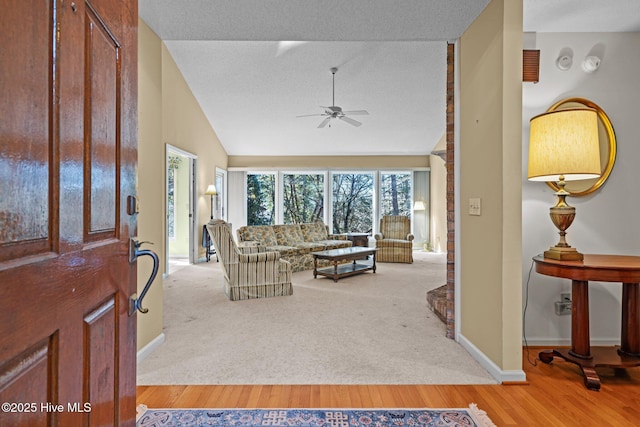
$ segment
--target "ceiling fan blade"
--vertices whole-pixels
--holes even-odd
[[[322,121],[318,127],[318,128],[322,128],[326,126],[329,122],[331,120],[331,116],[327,117]]]
[[[354,110],[352,111],[343,111],[344,114],[351,115],[369,115],[368,111],[364,110]]]
[[[300,115],[296,116],[297,118],[302,117],[319,116],[324,116],[327,114],[310,114],[306,115]]]
[[[350,118],[346,116],[339,116],[339,120],[340,119],[354,126],[360,126],[362,123]]]

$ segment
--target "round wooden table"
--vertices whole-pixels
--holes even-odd
[[[584,261],[562,261],[544,258],[540,255],[533,258],[537,273],[572,280],[572,312],[571,349],[556,349],[539,352],[539,359],[545,363],[550,363],[555,356],[580,366],[584,377],[585,386],[592,390],[600,390],[600,380],[595,368],[601,366],[620,368],[628,368],[640,365],[640,256],[610,255],[584,255]],[[588,281],[611,282],[622,282],[622,302],[621,345],[614,347],[591,347],[589,325],[589,294]]]

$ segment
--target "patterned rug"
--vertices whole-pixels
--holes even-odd
[[[327,427],[415,426],[486,427],[495,426],[484,411],[478,409],[474,403],[467,408],[435,409],[243,409],[147,409],[145,405],[139,405],[137,427],[194,426],[304,426]]]

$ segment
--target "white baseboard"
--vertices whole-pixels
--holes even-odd
[[[165,339],[165,333],[160,333],[160,334],[137,352],[137,363],[140,363],[154,351],[164,343]]]
[[[524,370],[512,370],[506,371],[501,369],[491,360],[472,343],[461,334],[459,333],[457,337],[457,340],[461,346],[467,350],[473,358],[495,378],[499,383],[508,382],[522,382],[526,381],[526,376]]]

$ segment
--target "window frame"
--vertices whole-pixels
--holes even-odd
[[[284,175],[306,174],[311,175],[324,175],[324,204],[323,221],[329,227],[329,231],[333,234],[333,174],[373,174],[373,178],[372,235],[379,232],[379,223],[382,210],[382,197],[380,193],[382,186],[382,174],[406,174],[410,176],[411,183],[410,206],[410,215],[413,233],[414,223],[414,217],[413,206],[415,202],[417,189],[415,181],[417,171],[430,172],[431,167],[387,168],[350,168],[346,169],[334,168],[311,168],[307,169],[301,168],[236,168],[230,167],[230,171],[244,171],[244,177],[243,183],[244,188],[242,205],[244,206],[244,221],[246,225],[248,221],[247,201],[248,197],[247,186],[247,176],[253,174],[268,174],[275,175],[275,224],[284,224],[284,210],[283,206],[284,200]],[[429,198],[427,195],[427,203]]]

